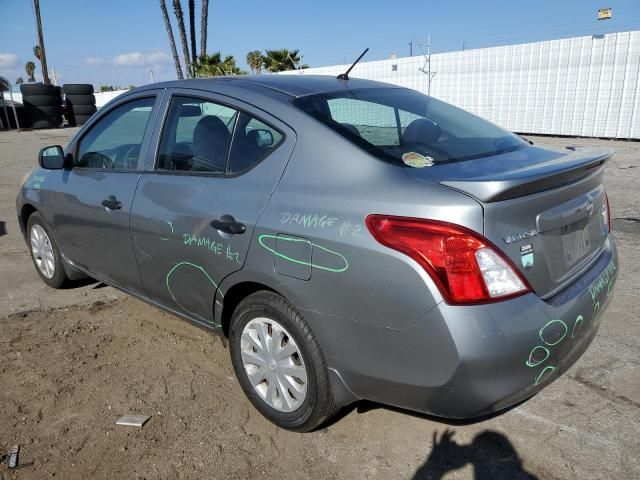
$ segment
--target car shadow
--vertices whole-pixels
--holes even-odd
[[[1,237],[7,234],[6,226],[6,222],[2,221],[0,221],[0,237]]]
[[[453,438],[455,431],[448,429],[443,431],[439,438],[437,432],[433,432],[433,445],[423,465],[419,467],[413,476],[411,480],[436,480],[440,479],[449,472],[460,469],[468,465],[473,467],[475,480],[537,480],[538,477],[525,470],[522,465],[522,461],[512,444],[505,435],[491,430],[485,430],[476,435],[470,443],[466,445],[456,443]]]

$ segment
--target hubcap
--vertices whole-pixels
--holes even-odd
[[[40,225],[36,224],[31,228],[30,238],[33,257],[40,272],[47,278],[52,278],[55,273],[55,262],[53,250],[49,237],[43,228]]]
[[[307,391],[307,373],[302,356],[298,347],[292,336],[286,331],[282,325],[271,319],[261,317],[251,320],[244,328],[241,335],[241,353],[244,369],[254,389],[258,394],[270,407],[282,412],[292,412],[299,408],[305,400]]]

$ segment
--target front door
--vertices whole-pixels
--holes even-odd
[[[249,106],[230,101],[226,97],[187,90],[173,92],[158,143],[157,155],[141,177],[132,209],[132,237],[144,289],[151,299],[194,320],[209,323],[213,322],[213,307],[216,290],[225,276],[242,268],[251,241],[255,223],[282,174],[295,140],[295,134],[281,123]]]
[[[108,109],[70,146],[69,151],[73,157],[73,168],[63,172],[61,183],[53,193],[52,200],[56,238],[64,255],[72,262],[100,278],[136,292],[142,292],[140,279],[134,256],[129,230],[130,213],[136,188],[149,144],[151,118],[157,95],[147,93],[143,96],[121,102]]]

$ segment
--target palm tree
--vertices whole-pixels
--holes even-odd
[[[189,25],[190,33],[191,57],[191,61],[192,65],[196,63],[197,57],[196,47],[195,30],[195,0],[188,0]]]
[[[235,59],[233,55],[227,55],[222,60],[221,52],[217,51],[210,55],[204,54],[200,55],[198,62],[194,65],[195,77],[206,77],[232,75],[239,75],[247,73],[237,67]]]
[[[299,50],[277,49],[279,50],[265,50],[266,55],[262,56],[262,60],[265,67],[269,72],[277,72],[290,70],[294,70],[302,68],[308,68],[308,65],[304,64],[301,65],[302,58],[299,54]]]
[[[201,54],[205,54],[206,52],[207,37],[208,17],[208,0],[202,0],[201,21],[201,27],[200,50]]]
[[[261,72],[263,61],[261,53],[258,49],[250,52],[246,56],[246,61],[248,65],[254,74],[259,75]]]
[[[34,62],[30,61],[28,61],[25,65],[25,70],[28,76],[28,82],[32,82],[31,83],[35,82],[35,75],[34,77],[35,69],[36,67]]]
[[[178,79],[182,80],[183,76],[180,61],[178,56],[174,38],[166,6],[165,0],[160,0],[160,6],[162,14],[169,40],[170,48],[171,49],[177,76]]]
[[[183,51],[183,55],[185,64],[185,69],[187,78],[192,78],[192,73],[191,62],[188,43],[187,40],[183,14],[182,8],[179,0],[173,0],[174,12],[177,20],[180,37]]]

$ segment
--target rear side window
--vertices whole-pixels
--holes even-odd
[[[240,173],[249,170],[258,163],[280,144],[283,137],[279,131],[263,122],[243,112],[241,112],[238,118],[238,122],[236,127],[229,160],[229,173]]]
[[[227,174],[244,172],[254,166],[279,145],[283,137],[279,131],[263,122],[245,113],[224,105],[202,99],[180,96],[176,96],[172,100],[162,133],[158,155],[157,170]]]
[[[74,167],[125,170],[137,170],[141,147],[150,115],[155,101],[155,97],[135,100],[116,107],[97,121],[79,142],[76,155],[74,159]]]
[[[179,96],[173,98],[162,133],[156,169],[161,170],[184,171],[211,173],[224,173],[226,169],[226,164],[233,132],[238,114],[237,110],[215,103],[200,99]]]
[[[399,164],[418,158],[423,166],[431,166],[490,156],[523,148],[527,144],[518,137],[485,120],[465,111],[413,90],[398,88],[373,88],[369,89],[354,89],[306,96],[294,100],[294,105],[339,133],[349,140],[380,158]]]

